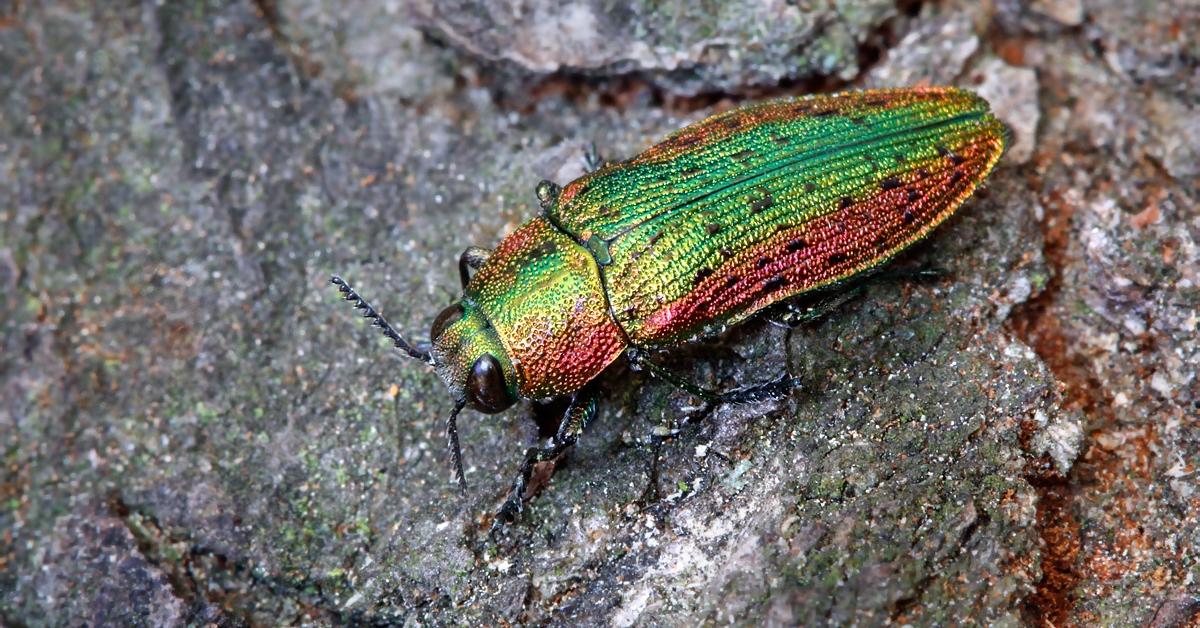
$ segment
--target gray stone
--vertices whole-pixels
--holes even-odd
[[[535,212],[534,183],[576,177],[587,142],[621,160],[710,110],[702,100],[685,114],[640,91],[615,108],[599,97],[533,89],[550,73],[586,94],[592,81],[643,76],[670,92],[748,91],[802,76],[857,78],[861,45],[897,12],[893,2],[689,11],[683,3],[600,10],[605,5],[481,4],[455,15],[445,5],[367,2],[354,11],[310,0],[116,4],[62,0],[22,4],[0,28],[0,343],[0,620],[7,624],[94,623],[199,624],[540,623],[1023,624],[1186,622],[1200,578],[1196,480],[1200,225],[1188,137],[1192,108],[1187,41],[1135,42],[1137,26],[1169,34],[1166,16],[1130,17],[1116,3],[1088,2],[1079,29],[1028,9],[997,5],[997,30],[952,5],[897,20],[900,42],[864,80],[876,85],[928,80],[1021,88],[988,92],[999,113],[1035,146],[1026,159],[1011,151],[980,195],[899,264],[946,266],[950,276],[934,282],[877,283],[822,322],[790,332],[755,319],[713,342],[661,356],[671,369],[718,389],[794,373],[804,384],[785,399],[702,411],[689,396],[620,365],[602,378],[601,416],[552,475],[546,472],[524,514],[492,543],[485,535],[522,452],[538,431],[521,406],[497,418],[467,412],[460,423],[471,491],[461,499],[446,466],[441,423],[452,406],[441,383],[420,364],[400,359],[339,300],[327,277],[340,272],[415,339],[457,292],[456,256],[467,244],[491,245]],[[1013,14],[1023,46],[1021,67],[993,36]],[[592,18],[602,37],[554,39]],[[529,93],[529,107],[507,106],[503,94]]]
[[[1031,158],[1037,142],[1037,132],[1040,115],[1038,104],[1038,82],[1034,69],[1009,66],[999,59],[989,58],[980,63],[972,73],[972,84],[978,93],[990,102],[995,113],[1012,132],[1006,158],[1010,163],[1023,164]]]
[[[897,12],[893,2],[882,1],[822,3],[773,0],[757,3],[700,2],[648,2],[614,3],[597,0],[578,0],[566,3],[524,0],[434,2],[429,0],[413,0],[412,9],[418,20],[461,48],[485,60],[510,63],[527,72],[543,75],[557,72],[642,75],[664,88],[683,94],[771,85],[785,79],[833,76],[848,80],[858,73],[860,47]]]
[[[100,506],[77,506],[77,511],[60,517],[48,535],[40,540],[38,555],[30,572],[29,592],[43,608],[53,610],[47,614],[56,624],[146,626],[182,625],[188,616],[186,605],[174,595],[169,578],[139,551],[135,538],[120,518],[107,513]]]
[[[893,47],[889,49],[881,62],[870,69],[866,76],[865,87],[903,87],[921,84],[944,85],[953,84],[961,75],[967,62],[978,50],[981,41],[975,32],[972,16],[964,11],[937,16],[919,25],[906,35]]]

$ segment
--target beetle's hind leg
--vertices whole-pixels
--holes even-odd
[[[787,394],[798,382],[787,373],[772,381],[722,392],[707,389],[681,378],[648,358],[641,351],[631,350],[627,353],[634,365],[646,369],[653,375],[682,390],[699,398],[709,404],[746,403],[778,398]]]
[[[493,251],[481,247],[471,246],[464,250],[459,259],[459,270],[462,287],[465,289],[470,280],[470,270],[478,270],[488,259]]]
[[[781,304],[782,311],[777,314],[767,316],[766,320],[774,325],[793,329],[805,325],[818,322],[848,302],[863,295],[870,283],[888,281],[934,281],[945,277],[950,273],[946,269],[935,267],[920,267],[916,268],[888,268],[872,272],[852,279],[848,282],[823,291],[825,296],[795,298]]]
[[[950,276],[950,271],[946,268],[934,266],[919,266],[914,268],[904,267],[897,268],[891,267],[886,267],[864,277],[866,281],[935,281]]]
[[[808,300],[804,301],[791,300],[782,304],[782,311],[776,315],[769,316],[765,319],[773,325],[794,329],[804,325],[814,323],[826,317],[846,303],[862,295],[865,291],[865,286],[857,285],[838,293],[815,301]]]
[[[497,513],[491,529],[493,534],[505,523],[512,522],[523,509],[525,491],[534,467],[537,463],[555,459],[576,443],[583,431],[596,413],[597,409],[595,396],[588,388],[573,397],[557,431],[550,444],[544,447],[531,447],[526,450],[520,469],[510,488],[504,503]]]

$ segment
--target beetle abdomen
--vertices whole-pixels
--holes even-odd
[[[989,113],[987,102],[967,91],[948,88],[867,91],[772,102],[729,111],[684,128],[632,160],[604,168],[565,187],[550,215],[554,222],[593,249],[600,248],[612,260],[600,268],[616,320],[633,342],[645,346],[668,344],[734,324],[777,301],[832,284],[877,266],[929,233],[969,197],[998,161],[1007,140],[1003,125]]]

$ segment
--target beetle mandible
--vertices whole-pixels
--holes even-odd
[[[683,128],[632,159],[598,168],[561,188],[545,180],[535,188],[542,213],[517,228],[492,251],[471,246],[459,258],[463,295],[433,320],[430,343],[410,344],[339,276],[331,281],[404,352],[433,366],[456,400],[446,425],[454,473],[465,491],[456,421],[464,406],[489,414],[502,412],[520,399],[569,399],[566,412],[549,446],[529,448],[496,521],[515,518],[534,464],[557,457],[574,443],[597,409],[589,383],[623,354],[652,373],[708,401],[744,401],[778,393],[790,385],[788,378],[719,395],[688,383],[646,358],[648,353],[712,335],[780,301],[835,286],[876,269],[926,235],[956,211],[993,169],[1007,145],[1008,131],[979,96],[955,87],[926,87],[860,91],[780,100],[736,108]]]

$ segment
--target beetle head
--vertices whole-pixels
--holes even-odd
[[[515,378],[511,362],[493,327],[474,305],[460,301],[445,308],[435,319],[431,329],[432,349],[432,362],[435,369],[456,398],[465,400],[474,409],[489,414],[501,412],[511,406],[516,400]]]
[[[336,285],[344,298],[349,301],[400,350],[412,357],[432,365],[448,386],[456,401],[446,424],[451,461],[461,488],[466,489],[456,425],[457,416],[467,404],[485,413],[499,413],[517,401],[512,364],[495,331],[478,309],[468,303],[458,302],[448,307],[435,319],[432,329],[432,343],[410,343],[389,324],[387,320],[340,277],[334,275],[330,282]]]

